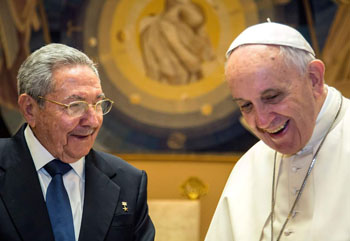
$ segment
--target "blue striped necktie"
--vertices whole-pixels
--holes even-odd
[[[72,212],[68,195],[63,182],[62,176],[66,173],[71,169],[70,165],[59,160],[55,159],[44,166],[45,170],[51,175],[52,179],[48,187],[46,195],[46,204],[48,211],[54,236],[56,241],[75,241],[74,228]]]

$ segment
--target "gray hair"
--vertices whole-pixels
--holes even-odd
[[[22,63],[17,76],[17,83],[18,95],[25,93],[29,95],[37,101],[41,106],[43,102],[38,96],[44,96],[53,91],[54,85],[54,81],[52,78],[52,73],[59,68],[66,66],[85,65],[89,67],[93,70],[97,77],[99,76],[95,63],[84,53],[74,48],[62,44],[52,43],[40,48],[34,52]]]
[[[280,53],[279,53],[284,59],[284,60],[287,65],[291,64],[295,66],[300,72],[300,74],[305,74],[307,70],[308,65],[311,61],[315,59],[315,56],[308,52],[304,50],[286,46],[279,46],[280,48]]]

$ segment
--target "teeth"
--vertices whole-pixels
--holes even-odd
[[[273,134],[278,132],[284,128],[285,128],[285,127],[287,123],[286,121],[284,124],[277,128],[273,130],[266,130],[268,129],[264,130],[270,134]]]
[[[87,135],[91,135],[94,131],[92,128],[87,134]]]

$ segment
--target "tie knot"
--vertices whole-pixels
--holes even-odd
[[[57,174],[59,174],[63,175],[69,171],[72,167],[68,164],[61,161],[57,159],[55,159],[45,165],[44,167],[47,172],[53,177]]]

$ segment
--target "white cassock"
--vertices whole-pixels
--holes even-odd
[[[342,106],[338,117],[317,155],[315,165],[308,180],[291,218],[283,232],[280,240],[305,241],[350,241],[350,100],[345,98],[335,89],[327,86],[328,92],[326,100],[318,116],[313,134],[307,145],[297,154],[288,156],[277,153],[276,178],[276,203],[274,215],[274,241],[276,239],[296,197],[314,154],[334,120],[342,99]],[[272,188],[273,167],[275,151],[259,140],[236,164],[227,182],[210,225],[205,241],[271,241],[271,224],[270,220]]]

